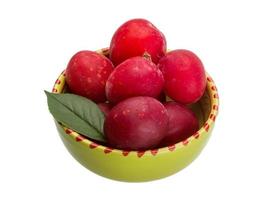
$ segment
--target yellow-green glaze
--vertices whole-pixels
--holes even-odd
[[[174,174],[187,166],[197,157],[207,142],[211,134],[218,111],[218,97],[217,90],[211,77],[207,74],[207,89],[205,94],[199,102],[191,106],[191,109],[195,112],[199,119],[200,126],[200,130],[188,139],[177,144],[155,150],[149,150],[144,152],[132,151],[128,152],[109,148],[95,143],[83,137],[77,133],[61,125],[57,121],[56,123],[61,139],[72,156],[84,166],[95,173],[108,178],[122,181],[135,182],[148,181],[162,178]],[[57,80],[53,89],[53,92],[60,93],[64,91],[65,81],[65,76],[63,72]],[[102,50],[101,53],[107,54],[107,50]]]

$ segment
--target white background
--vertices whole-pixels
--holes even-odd
[[[263,77],[262,73],[263,63],[263,7],[260,0],[218,1],[207,0],[191,1],[143,1],[139,0],[125,1],[104,0],[58,1],[0,0],[0,84],[1,90],[0,103],[0,199],[105,199],[123,200],[150,199],[263,199],[262,188],[263,180],[263,132],[262,125]],[[92,173],[76,162],[65,149],[57,133],[51,116],[48,111],[44,89],[50,90],[59,73],[65,68],[69,59],[75,52],[85,49],[94,50],[108,46],[113,33],[124,21],[137,17],[147,18],[165,34],[170,49],[185,48],[194,51],[202,60],[207,70],[212,76],[218,87],[221,101],[220,112],[211,140],[196,161],[179,173],[168,178],[148,183],[126,183],[108,180]]]

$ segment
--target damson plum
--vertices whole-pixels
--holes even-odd
[[[74,93],[88,98],[96,102],[105,102],[106,98],[105,93],[105,88],[106,82],[110,74],[114,69],[113,65],[109,59],[104,56],[92,51],[80,51],[73,56],[69,62],[66,71],[66,82],[69,87],[70,91]]]
[[[144,19],[134,19],[128,21],[119,27],[113,36],[111,41],[110,48],[110,58],[114,64],[116,66],[125,60],[132,57],[138,56],[142,56],[145,54],[149,54],[154,63],[157,64],[160,58],[165,55],[166,49],[166,40],[164,35],[150,22]]]
[[[160,94],[163,88],[164,81],[163,76],[161,72],[154,63],[143,57],[135,57],[128,59],[115,68],[109,77],[106,84],[106,95],[108,100],[113,103],[116,103],[127,98],[135,96],[142,96],[159,97]]]
[[[198,129],[199,128],[198,121],[194,113],[184,105],[174,102],[165,102],[164,105],[168,113],[169,121],[168,128],[168,132],[167,130],[166,135],[162,141],[160,146],[166,146],[171,145],[177,143],[186,139],[195,133]]]
[[[106,117],[108,115],[112,107],[113,106],[109,103],[99,103],[97,104],[100,109],[104,114]]]
[[[206,86],[206,79],[205,70],[201,61],[193,52],[186,50],[175,50],[170,52],[160,60],[158,66],[162,72],[165,80],[164,90],[169,97],[176,101],[184,104],[188,104],[193,103],[199,100],[202,96],[205,90]]]
[[[168,117],[167,112],[164,106],[157,100],[151,97],[132,97],[121,102],[114,107],[110,112],[106,118],[104,125],[104,132],[108,142],[111,146],[119,149],[132,150],[144,150],[153,148],[157,146],[164,137],[167,131],[168,125]]]

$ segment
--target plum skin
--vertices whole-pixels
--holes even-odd
[[[165,55],[166,51],[166,41],[165,37],[162,32],[161,32],[150,22],[144,19],[133,19],[126,22],[119,27],[114,34],[111,41],[110,46],[110,58],[114,64],[116,66],[125,60],[132,57],[139,56],[143,56],[145,52],[150,55],[153,62],[157,64],[160,58]]]
[[[168,130],[166,133],[166,135],[162,141],[160,146],[168,146],[174,144],[175,144],[186,139],[195,133],[199,128],[198,120],[193,112],[184,105],[180,104],[176,102],[167,102],[163,104],[167,111],[169,120],[168,126]]]
[[[168,125],[168,115],[166,110],[162,104],[157,100],[151,97],[145,97],[141,96],[139,97],[133,97],[125,100],[116,105],[110,112],[106,119],[104,123],[104,132],[107,139],[109,145],[113,147],[118,149],[131,150],[145,150],[153,148],[157,146],[164,137],[167,131]]]
[[[188,50],[182,50],[175,50],[167,53],[167,55],[160,59],[158,66],[162,72],[165,80],[164,89],[166,94],[172,99],[178,102],[185,104],[195,103],[201,98],[204,93],[206,86],[206,76],[204,67],[200,59],[192,52]]]
[[[70,91],[74,93],[88,98],[95,102],[106,102],[105,88],[106,82],[111,72],[113,71],[114,67],[110,60],[104,56],[92,51],[84,50],[86,51],[81,51],[75,54],[70,60],[67,67],[66,72],[66,82],[69,87]]]
[[[161,94],[163,87],[164,83],[164,79],[162,74],[155,64],[143,57],[135,57],[128,59],[116,67],[110,75],[106,83],[106,95],[108,100],[113,103],[117,103],[127,98],[135,96],[148,96],[157,98]]]
[[[112,108],[112,105],[109,103],[104,103],[106,102],[102,103],[99,103],[97,104],[100,110],[102,111],[105,116],[107,116]]]

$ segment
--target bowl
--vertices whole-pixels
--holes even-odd
[[[78,133],[60,124],[59,122],[55,121],[56,126],[60,136],[65,146],[70,153],[78,162],[91,171],[101,176],[116,180],[130,182],[139,182],[155,180],[169,176],[178,172],[190,164],[200,153],[206,144],[211,135],[218,112],[218,105],[219,105],[217,89],[211,77],[207,73],[207,83],[206,90],[202,98],[196,103],[190,106],[197,116],[199,120],[199,125],[200,129],[190,137],[183,141],[166,147],[144,151],[128,151],[110,148],[94,142],[84,137]],[[52,91],[54,93],[63,93],[66,89],[65,78],[65,74],[63,71],[56,81]],[[98,51],[98,52],[107,56],[108,54],[108,49],[103,49]]]

